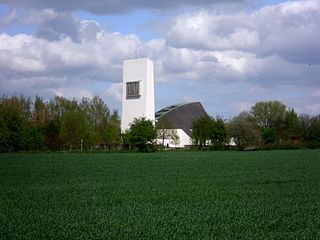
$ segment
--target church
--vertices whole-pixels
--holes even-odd
[[[159,131],[174,131],[175,135],[178,136],[178,141],[173,141],[169,138],[162,139],[158,139],[158,144],[163,144],[168,147],[173,147],[182,148],[192,144],[192,123],[202,116],[207,114],[200,102],[194,102],[175,104],[162,109],[155,113],[154,75],[154,71],[153,62],[147,58],[138,58],[134,59],[126,60],[123,63],[123,86],[122,107],[121,130],[123,132],[129,129],[130,123],[136,118],[144,117],[147,119],[151,120]]]

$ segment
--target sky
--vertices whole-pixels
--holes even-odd
[[[185,102],[200,101],[209,115],[229,119],[243,111],[248,110],[257,102],[278,100],[299,113],[314,115],[320,114],[320,0],[281,1],[277,0],[166,0],[159,1],[132,0],[0,0],[0,95],[20,94],[33,98],[37,95],[47,100],[57,96],[80,99],[86,97],[100,96],[111,109],[118,109],[121,114],[122,78],[122,60],[138,57],[148,57],[154,62],[155,80],[156,111],[170,105]]]

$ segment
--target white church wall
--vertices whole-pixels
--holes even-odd
[[[129,124],[136,118],[144,117],[154,122],[155,118],[154,95],[154,76],[153,63],[150,59],[146,58],[139,58],[137,59],[125,60],[123,63],[123,85],[122,108],[121,131],[129,130]],[[127,83],[134,83],[139,82],[139,96],[127,96]]]
[[[183,148],[187,145],[191,145],[192,144],[192,140],[188,134],[182,129],[177,129],[176,128],[177,134],[179,137],[179,144],[174,144],[171,139],[164,139],[164,142],[163,139],[157,139],[157,143],[160,144],[164,143],[163,145],[167,147],[174,148]]]
[[[190,136],[187,134],[186,133],[183,129],[177,129],[177,132],[179,136],[180,140],[179,148],[180,147],[185,147],[186,145],[190,145],[192,144],[192,140]]]

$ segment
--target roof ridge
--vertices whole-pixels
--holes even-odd
[[[163,108],[155,113],[156,120],[157,120],[162,116],[167,113],[175,109],[184,105],[187,105],[193,103],[198,103],[196,102],[181,102],[183,103],[174,104],[167,107]]]

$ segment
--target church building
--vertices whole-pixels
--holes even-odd
[[[167,131],[173,130],[178,137],[179,141],[173,141],[169,138],[163,139],[158,139],[158,143],[170,147],[184,147],[192,144],[192,132],[191,128],[193,122],[202,116],[207,114],[202,106],[200,102],[196,102],[176,104],[162,109],[155,113],[154,82],[154,73],[153,62],[147,58],[138,58],[134,59],[126,60],[123,63],[123,85],[122,108],[121,131],[124,132],[129,129],[131,122],[136,118],[145,117],[153,122],[159,131],[169,130]]]

